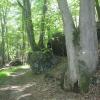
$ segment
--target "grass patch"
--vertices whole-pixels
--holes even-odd
[[[16,66],[18,67],[13,66],[0,69],[0,85],[10,84],[8,83],[11,82],[12,78],[10,76],[15,73],[25,70],[31,68],[27,65],[24,65],[20,66]]]
[[[4,78],[9,76],[11,74],[8,72],[0,72],[0,78]]]
[[[0,79],[3,78],[5,78],[9,76],[13,73],[18,72],[18,71],[28,69],[30,67],[27,65],[22,65],[24,66],[20,66],[14,67],[14,66],[6,68],[0,70]]]

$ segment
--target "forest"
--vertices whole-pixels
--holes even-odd
[[[0,5],[0,100],[100,100],[100,0],[1,0]]]

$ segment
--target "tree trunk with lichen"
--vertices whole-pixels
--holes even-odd
[[[97,54],[97,36],[96,31],[95,14],[95,1],[93,0],[80,0],[80,27],[79,25],[80,32],[79,39],[81,41],[77,41],[76,37],[75,39],[76,34],[74,33],[77,33],[74,24],[68,5],[67,0],[58,0],[58,4],[62,15],[63,23],[64,32],[65,34],[66,44],[68,59],[68,67],[65,79],[64,86],[65,86],[67,82],[67,88],[76,92],[87,92],[89,87],[90,82],[90,78],[94,71],[95,71],[98,59]]]
[[[63,25],[65,37],[66,43],[67,53],[68,59],[68,63],[67,76],[67,80],[69,81],[65,82],[65,84],[68,83],[67,85],[64,85],[65,88],[69,90],[69,89],[73,89],[74,88],[74,84],[77,82],[79,74],[78,76],[78,68],[77,55],[76,48],[75,44],[73,40],[74,40],[74,34],[76,30],[72,17],[71,13],[68,6],[67,0],[58,0],[58,4],[62,15]],[[67,86],[68,85],[70,86]]]
[[[79,61],[80,59],[80,64],[79,68],[80,70],[80,78],[79,80],[80,90],[83,91],[87,92],[88,90],[89,85],[90,81],[89,82],[91,74],[95,71],[97,64],[98,59],[97,54],[97,36],[96,29],[95,14],[95,1],[93,0],[80,0],[80,26],[79,24],[80,30],[80,48],[81,46]]]
[[[1,48],[2,62],[1,66],[2,64],[2,66],[5,65],[5,60],[6,62],[5,55],[6,57],[5,48],[5,36],[7,31],[6,28],[7,24],[6,26],[7,22],[6,23],[7,14],[7,8],[3,9],[5,8],[1,8],[1,14],[0,12],[1,16],[0,20],[1,22],[1,35],[2,39]]]

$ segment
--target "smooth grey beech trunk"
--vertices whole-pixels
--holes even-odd
[[[76,54],[76,49],[73,42],[74,38],[74,34],[73,36],[75,29],[75,28],[71,13],[70,12],[68,5],[67,0],[58,0],[58,4],[61,12],[63,23],[64,32],[65,36],[66,44],[67,51],[68,61],[68,68],[67,73],[68,71],[67,77],[70,82],[69,83],[71,86],[72,88],[74,84],[78,79],[78,75],[79,77],[78,73],[78,69],[77,56],[76,58],[77,54],[76,56],[77,52]]]
[[[68,62],[67,79],[69,79],[69,84],[71,84],[73,86],[75,82],[78,82],[79,87],[81,92],[87,92],[89,87],[90,82],[90,78],[92,74],[95,70],[97,65],[98,60],[97,51],[97,35],[96,30],[95,13],[95,0],[80,0],[80,18],[79,22],[80,36],[80,44],[78,49],[77,46],[74,45],[74,34],[75,28],[71,14],[69,10],[69,9],[68,5],[67,0],[58,0],[58,4],[60,9],[63,21],[63,26],[65,35],[66,43],[67,52],[68,58]]]
[[[86,64],[89,69],[90,72],[94,71],[96,67],[97,63],[97,57],[98,59],[97,54],[97,34],[96,29],[95,14],[95,0],[80,0],[80,26],[79,24],[80,30],[80,44],[82,52],[81,53],[81,58]]]
[[[89,84],[89,78],[90,80],[89,75],[90,75],[95,71],[97,64],[98,59],[97,52],[97,34],[96,29],[95,14],[95,0],[80,0],[80,22],[79,20],[80,24],[79,22],[80,34],[80,47],[81,45],[80,55],[79,59],[81,63],[80,70],[80,87],[83,91],[87,90],[87,88]]]
[[[1,20],[1,35],[2,39],[1,48],[2,62],[2,66],[5,65],[5,60],[6,62],[5,55],[6,57],[5,48],[5,44],[6,40],[5,42],[5,37],[7,30],[6,31],[7,27],[6,29],[7,23],[7,9],[6,8],[4,9],[2,8],[0,9],[1,11],[0,15],[1,14],[0,22]]]

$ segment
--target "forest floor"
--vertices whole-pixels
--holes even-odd
[[[33,75],[29,67],[26,68],[22,70],[17,71],[11,74],[9,77],[5,78],[5,80],[2,80],[2,82],[0,82],[0,100],[100,100],[100,70],[97,71],[96,74],[95,74],[98,79],[98,81],[96,85],[91,85],[90,88],[89,92],[85,94],[80,94],[69,92],[62,90],[60,86],[58,81],[54,78],[48,79],[50,78],[45,78],[44,74],[40,75]],[[60,68],[57,68],[55,69],[54,74],[55,74],[55,71],[60,70]],[[56,75],[59,76],[58,73]],[[1,78],[0,80],[1,81]]]

